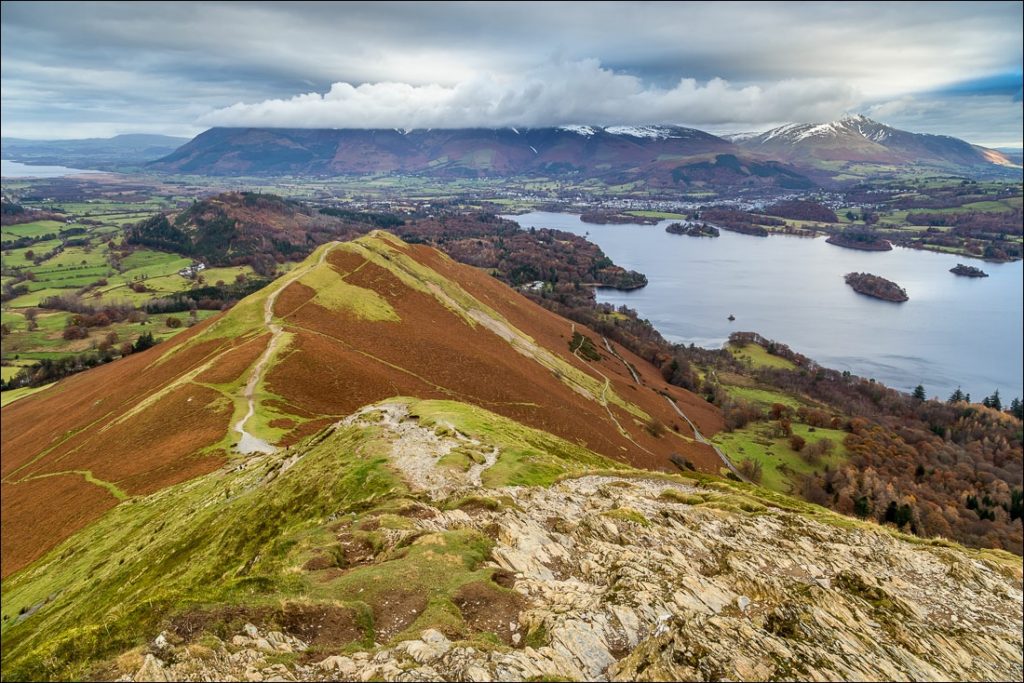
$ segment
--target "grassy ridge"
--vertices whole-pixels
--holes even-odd
[[[79,678],[93,662],[139,645],[155,634],[166,615],[212,605],[267,606],[286,600],[339,600],[366,617],[372,646],[374,605],[388,599],[388,589],[415,590],[429,596],[428,609],[413,626],[419,629],[452,617],[451,593],[466,583],[487,580],[491,571],[477,568],[489,552],[489,539],[473,532],[449,532],[428,540],[394,562],[354,569],[327,587],[295,569],[319,551],[328,552],[336,540],[327,523],[339,517],[356,525],[368,514],[399,509],[411,493],[387,464],[390,441],[375,427],[352,426],[325,432],[277,455],[250,460],[247,467],[221,470],[147,496],[131,498],[27,568],[3,582],[3,666],[5,679]],[[486,482],[492,485],[546,483],[593,468],[625,468],[587,450],[481,409],[456,402],[404,400],[425,425],[448,424],[502,453]],[[284,472],[285,459],[298,456],[298,461]],[[19,622],[19,612],[39,610]]]

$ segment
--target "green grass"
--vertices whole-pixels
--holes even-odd
[[[185,267],[191,263],[191,259],[172,253],[142,249],[129,254],[122,261],[122,266],[126,272],[135,275],[145,275],[166,274],[171,266],[176,266],[174,273],[183,266],[176,265],[185,260]]]
[[[356,286],[345,282],[344,277],[326,262],[318,265],[298,279],[298,282],[311,288],[316,292],[313,302],[329,310],[337,311],[344,310],[361,319],[376,322],[380,321],[399,322],[400,318],[387,300],[374,290]]]
[[[624,212],[628,215],[632,215],[642,217],[646,217],[664,219],[678,219],[680,220],[687,219],[686,215],[678,213],[642,210]]]
[[[13,225],[3,226],[1,236],[3,242],[13,241],[21,237],[36,238],[48,234],[57,234],[60,230],[70,227],[63,223],[51,220],[41,220]]]
[[[613,519],[630,522],[645,527],[650,527],[651,523],[643,514],[638,511],[631,508],[616,508],[605,512],[604,511],[603,515]]]
[[[105,250],[98,248],[89,248],[76,246],[66,248],[60,253],[49,259],[42,264],[43,268],[49,269],[76,266],[106,266],[108,262]]]
[[[730,344],[727,349],[739,359],[749,363],[753,366],[758,368],[762,367],[782,369],[793,369],[797,366],[787,359],[775,355],[769,354],[765,348],[757,344],[747,344],[742,346],[738,346]]]
[[[0,392],[0,408],[4,407],[22,398],[44,390],[53,385],[45,385],[37,388],[27,387]]]
[[[813,428],[801,423],[792,423],[793,433],[804,438],[808,445],[824,438],[830,439],[834,444],[834,450],[818,464],[812,465],[803,460],[800,455],[790,447],[788,437],[774,437],[771,431],[771,423],[756,422],[741,430],[717,433],[712,439],[734,463],[738,464],[745,460],[753,460],[762,464],[762,486],[783,493],[794,493],[801,476],[821,471],[827,466],[833,469],[846,460],[847,456],[843,442],[847,433],[840,430]]]
[[[421,424],[428,427],[451,426],[499,449],[499,457],[494,465],[483,472],[482,479],[485,486],[494,487],[517,485],[549,485],[565,475],[582,473],[592,468],[613,469],[627,467],[596,454],[585,448],[474,406],[454,401],[401,399],[408,403],[411,414],[418,415]]]
[[[26,253],[31,251],[38,256],[48,252],[54,249],[62,244],[61,240],[55,239],[36,243],[30,246],[16,249],[2,251],[2,261],[5,267],[22,270],[26,269],[31,270],[35,267],[32,261],[26,258]]]
[[[134,342],[142,333],[151,332],[156,340],[166,340],[187,329],[190,319],[189,312],[150,315],[145,322],[134,322],[126,321],[89,329],[89,335],[86,339],[67,341],[61,334],[73,314],[63,312],[41,312],[36,319],[38,329],[29,332],[23,315],[7,313],[5,319],[12,328],[12,333],[3,339],[2,352],[4,360],[11,361],[16,356],[23,358],[59,357],[76,353],[91,351],[94,344],[104,340],[111,332],[117,336],[116,343]],[[194,319],[199,322],[219,313],[215,311],[198,310]],[[180,328],[169,328],[166,321],[173,317],[183,322]]]
[[[729,385],[723,385],[729,395],[733,397],[751,402],[765,407],[769,407],[776,402],[795,409],[802,405],[801,401],[791,395],[782,392],[759,388],[748,387]]]

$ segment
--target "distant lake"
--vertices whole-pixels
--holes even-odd
[[[634,308],[669,340],[711,348],[721,348],[732,331],[752,331],[784,343],[825,366],[872,378],[905,392],[922,383],[929,396],[947,397],[959,384],[976,402],[998,387],[1005,406],[1015,395],[1024,397],[1022,355],[1024,344],[1024,273],[1021,262],[997,264],[956,256],[896,247],[890,252],[862,252],[829,245],[823,240],[785,236],[757,237],[722,231],[719,238],[699,238],[666,234],[667,219],[655,226],[585,224],[576,215],[538,212],[508,217],[524,227],[554,228],[589,237],[618,265],[647,274],[649,286],[630,292],[599,289],[598,301]],[[906,289],[911,301],[898,305],[857,294],[844,283],[843,275],[852,271],[870,272],[894,281]],[[991,276],[977,279],[956,276],[947,271],[959,262],[976,265]]]
[[[100,173],[101,171],[77,169],[60,166],[44,165],[31,165],[9,160],[0,160],[0,176],[7,178],[50,178],[82,174]]]

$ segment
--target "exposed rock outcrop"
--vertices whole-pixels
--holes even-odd
[[[938,544],[901,539],[876,527],[821,514],[823,522],[771,499],[738,493],[734,485],[680,481],[667,478],[593,475],[565,480],[550,487],[517,487],[479,492],[506,500],[500,508],[440,509],[414,521],[427,534],[462,528],[484,530],[494,538],[493,567],[505,571],[523,602],[518,612],[496,617],[508,621],[503,645],[451,640],[439,630],[425,629],[418,638],[306,662],[299,657],[283,662],[281,653],[301,652],[306,645],[296,638],[247,625],[245,631],[199,656],[186,644],[148,651],[133,680],[522,680],[537,677],[602,680],[914,679],[1018,679],[1022,676],[1020,620],[1022,593],[1021,572]],[[436,479],[417,475],[414,485],[429,492]],[[404,458],[397,447],[390,457]]]

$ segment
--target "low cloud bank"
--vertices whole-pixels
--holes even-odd
[[[596,59],[553,64],[524,73],[521,77],[501,77],[490,74],[446,86],[436,84],[414,85],[397,82],[355,84],[335,82],[327,93],[304,93],[288,99],[270,99],[254,103],[237,103],[200,117],[200,125],[236,127],[359,128],[448,128],[526,126],[537,127],[582,123],[599,125],[640,124],[738,125],[787,120],[815,121],[832,119],[853,107],[860,100],[855,89],[834,79],[807,79],[787,80],[764,86],[736,86],[720,78],[701,83],[693,79],[682,79],[672,88],[659,88],[644,83],[640,78],[603,68]]]

